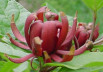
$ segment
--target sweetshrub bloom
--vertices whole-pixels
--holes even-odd
[[[85,43],[89,38],[92,31],[92,27],[93,23],[86,24],[84,23],[79,23],[77,28],[75,36],[77,37],[73,39],[77,40],[78,44],[77,44],[75,40],[76,49],[77,48],[78,48],[85,44]],[[99,35],[99,24],[97,24],[94,30],[92,41],[94,42],[98,37]]]
[[[9,36],[11,43],[12,43],[17,46],[21,48],[26,49],[31,51],[31,54],[28,55],[21,58],[12,58],[7,55],[6,55],[10,61],[14,62],[15,63],[21,63],[26,61],[31,58],[31,65],[34,58],[43,57],[45,63],[52,62],[52,60],[53,60],[57,62],[63,62],[72,60],[72,59],[74,55],[78,55],[82,53],[88,48],[91,43],[90,41],[85,44],[81,47],[76,50],[75,51],[75,46],[72,46],[72,40],[74,39],[75,31],[76,33],[77,19],[77,13],[75,17],[74,16],[73,24],[70,30],[69,31],[69,26],[68,21],[66,15],[62,12],[60,12],[60,15],[61,21],[59,21],[59,15],[55,13],[51,12],[50,11],[47,7],[43,6],[45,7],[40,8],[36,13],[32,13],[28,16],[26,20],[24,29],[25,37],[22,36],[16,26],[14,20],[14,15],[12,15],[11,24],[11,28],[13,33],[18,40],[22,42],[18,42],[11,37],[9,33],[8,36]],[[47,19],[47,21],[43,21],[46,19]]]

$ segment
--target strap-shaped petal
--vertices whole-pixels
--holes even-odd
[[[57,45],[57,47],[55,48],[59,49],[59,48],[65,39],[67,35],[68,31],[68,22],[67,18],[63,12],[60,12],[62,22],[62,26],[58,40]]]
[[[13,33],[17,39],[23,42],[26,42],[25,37],[22,36],[15,24],[14,19],[14,14],[12,15],[11,24],[11,28]]]
[[[21,58],[12,58],[7,55],[7,54],[4,55],[11,61],[15,63],[21,63],[26,61],[32,57],[34,57],[34,54],[30,54]]]
[[[56,33],[57,35],[57,30],[55,21],[46,21],[43,26],[41,37],[43,41],[42,45],[43,51],[48,51],[46,52],[50,53],[55,49],[56,45],[57,38]]]
[[[17,46],[24,49],[30,50],[31,49],[27,46],[23,44],[18,42],[11,37],[10,34],[7,34],[10,39],[11,43],[12,43]]]
[[[61,48],[65,46],[66,47],[71,41],[74,37],[76,31],[77,21],[77,14],[75,18],[74,18],[72,27],[70,31],[67,35],[66,39],[65,40],[62,44]]]

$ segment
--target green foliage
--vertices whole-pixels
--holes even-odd
[[[25,21],[25,20],[29,13],[30,14],[30,12],[29,12],[24,8],[22,7],[24,6],[22,6],[14,0],[0,0],[0,34],[6,35],[7,31],[8,32],[10,33],[11,31],[10,27],[11,15],[14,14],[15,16],[15,21],[17,25],[18,29],[22,32],[23,35],[23,28]]]
[[[9,61],[7,62],[3,62],[3,66],[0,68],[0,72],[14,72],[13,69],[18,66],[20,65],[18,64],[13,63]],[[1,60],[1,62],[2,62],[2,61]]]
[[[99,9],[103,7],[103,0],[83,0],[83,1],[87,6],[93,10],[97,11]]]

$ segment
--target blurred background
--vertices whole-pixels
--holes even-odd
[[[31,12],[34,12],[42,6],[43,6],[43,5],[46,1],[48,3],[54,8],[58,11],[62,11],[66,13],[68,15],[73,17],[74,16],[76,11],[78,11],[78,21],[80,22],[84,22],[89,23],[87,22],[92,22],[92,16],[93,18],[92,13],[92,11],[81,1],[83,0],[17,0],[20,4],[24,6],[25,8]],[[103,8],[102,8],[98,11],[97,18],[97,23],[100,23],[100,28],[103,23],[102,19],[103,21]],[[102,31],[99,32],[102,33]]]

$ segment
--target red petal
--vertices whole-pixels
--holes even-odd
[[[42,45],[43,51],[48,51],[46,52],[50,53],[55,49],[56,45],[57,38],[56,33],[57,35],[57,30],[56,26],[55,21],[46,21],[43,26],[42,33],[41,37],[43,41]]]
[[[66,38],[61,47],[61,48],[65,46],[66,47],[71,41],[74,37],[76,31],[77,21],[77,17],[75,17],[73,23],[73,25],[69,33],[68,33]]]
[[[35,14],[33,13],[31,14],[27,17],[24,30],[25,34],[25,37],[28,44],[30,48],[31,48],[29,36],[29,29],[31,24],[34,19],[34,22],[37,18]]]
[[[27,46],[23,44],[18,42],[11,37],[10,34],[6,34],[9,36],[11,43],[12,43],[17,46],[24,49],[30,50],[31,49]]]
[[[32,24],[30,28],[30,44],[32,44],[32,42],[33,38],[38,36],[39,38],[41,36],[42,24],[44,24],[40,22],[42,21],[37,21],[39,20],[35,21],[36,22]]]
[[[14,21],[14,14],[12,15],[11,24],[11,28],[13,33],[17,39],[23,42],[26,42],[25,38],[23,37],[17,28]]]
[[[43,15],[45,11],[46,13],[46,8],[48,7],[45,6],[41,8],[37,11],[37,15],[38,19],[39,20],[43,21],[44,20]]]
[[[52,54],[51,57],[54,61],[59,62],[63,61],[62,60],[62,58],[55,54]]]
[[[34,57],[34,54],[30,54],[21,58],[11,58],[7,55],[5,54],[7,58],[11,61],[15,63],[21,63],[26,61],[32,57]]]
[[[79,46],[82,46],[84,43],[85,45],[85,43],[87,39],[87,32],[85,31],[81,31],[79,35],[78,40]]]
[[[62,26],[59,37],[57,44],[57,48],[59,48],[65,39],[67,35],[68,29],[68,22],[67,18],[62,11],[61,14]]]

